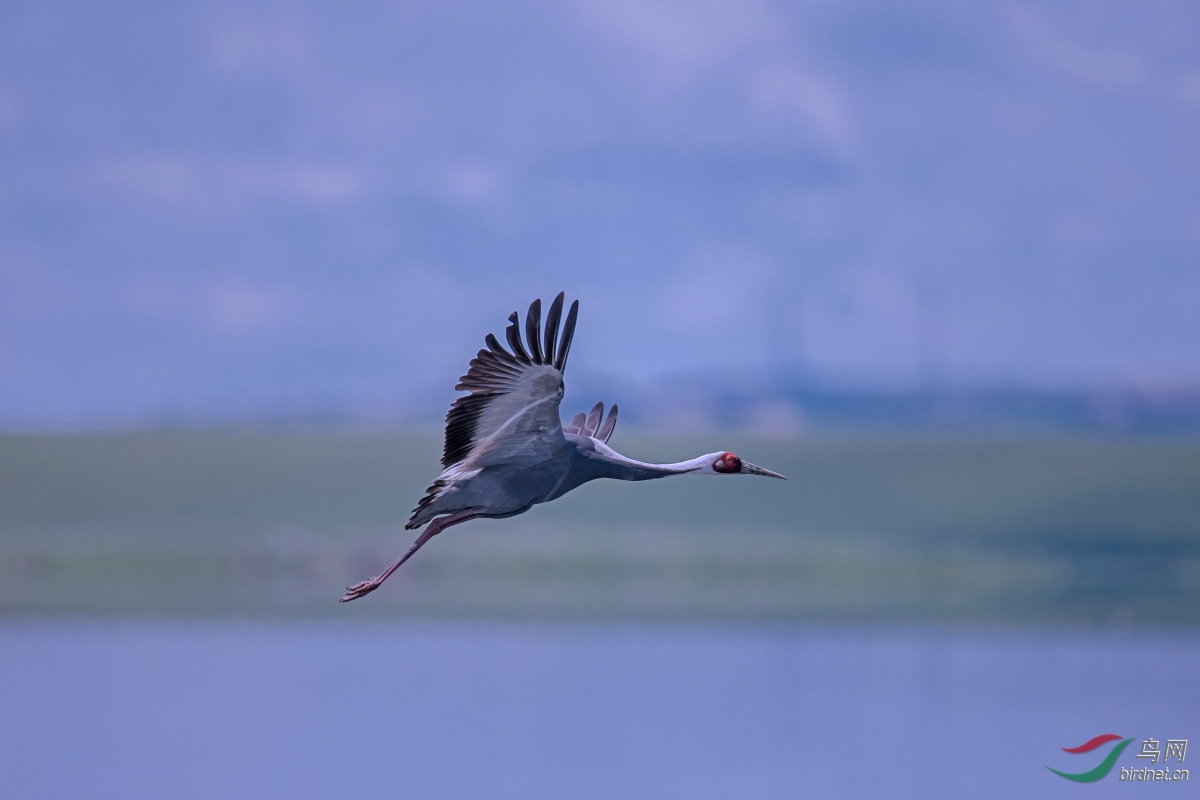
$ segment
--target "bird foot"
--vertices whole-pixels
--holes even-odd
[[[341,598],[339,602],[348,602],[362,597],[378,588],[383,582],[380,577],[375,577],[363,581],[347,588],[346,594]]]

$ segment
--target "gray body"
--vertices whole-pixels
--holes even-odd
[[[562,442],[546,451],[546,458],[538,463],[516,469],[503,465],[485,467],[468,479],[451,482],[437,494],[436,498],[415,513],[408,527],[417,527],[442,514],[471,509],[478,517],[503,518],[522,513],[537,504],[552,501],[590,481],[602,478],[636,481],[665,477],[680,472],[671,465],[649,465],[612,457],[617,454],[603,443],[586,435],[564,433]]]

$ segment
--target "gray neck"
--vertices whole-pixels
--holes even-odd
[[[613,450],[602,443],[597,443],[596,450],[598,455],[609,465],[608,476],[616,479],[640,481],[685,474],[716,474],[711,465],[721,453],[706,454],[687,461],[663,464],[644,462],[629,458]]]

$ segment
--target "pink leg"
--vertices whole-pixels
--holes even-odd
[[[341,598],[339,602],[348,602],[368,594],[376,589],[397,569],[403,564],[428,541],[446,528],[476,518],[476,513],[469,511],[461,511],[454,514],[434,519],[418,537],[408,551],[385,571],[378,576],[371,578],[349,587],[346,594]]]

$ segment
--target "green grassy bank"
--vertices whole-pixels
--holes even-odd
[[[592,617],[673,617],[842,621],[977,622],[1115,627],[1200,625],[1200,443],[1173,441],[823,438],[771,442],[730,435],[652,439],[619,433],[614,444],[632,456],[668,462],[724,447],[789,476],[788,483],[756,478],[684,478],[638,484],[597,482],[518,518],[472,523],[438,537],[380,591],[347,607],[335,603],[343,587],[378,571],[407,547],[413,535],[401,529],[409,511],[435,473],[440,444],[435,434],[293,432],[147,433],[0,437],[0,615],[210,615],[268,614]]]

